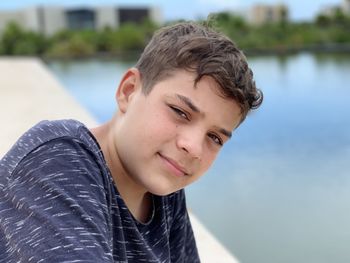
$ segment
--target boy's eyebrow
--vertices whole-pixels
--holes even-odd
[[[221,128],[219,129],[220,133],[221,133],[227,137],[230,138],[232,137],[232,132],[229,131],[225,129]]]
[[[184,103],[192,110],[197,113],[200,113],[201,115],[201,112],[197,106],[187,97],[179,94],[176,94],[176,97],[182,101]],[[231,138],[233,133],[225,129],[221,128],[219,128],[219,132],[226,136],[226,137]]]
[[[179,94],[176,94],[176,97],[186,104],[190,109],[197,113],[201,113],[201,112],[198,107],[194,105],[194,104],[189,98]]]

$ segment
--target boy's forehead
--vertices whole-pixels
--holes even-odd
[[[184,69],[179,69],[169,72],[168,71],[164,74],[162,74],[154,84],[153,87],[163,82],[168,82],[169,84],[173,84],[180,83],[186,87],[188,88],[192,88],[196,89],[197,88],[199,83],[206,82],[215,90],[220,94],[222,93],[222,88],[219,84],[212,76],[208,75],[204,75],[200,77],[196,74],[196,72]]]
[[[204,91],[201,86],[209,86],[211,91],[210,96],[217,96],[226,102],[229,101],[233,103],[237,103],[236,100],[226,95],[224,89],[213,77],[209,75],[205,75],[200,78],[193,72],[186,70],[180,69],[168,74],[163,78],[155,83],[152,88],[150,92],[159,86],[160,88],[164,89],[164,85],[172,88],[167,90],[167,92],[172,93],[174,97],[178,97],[179,98],[176,94],[179,90],[186,91],[186,96],[190,98],[199,96],[197,95],[203,93],[208,94],[208,90]],[[196,91],[193,93],[190,91]]]

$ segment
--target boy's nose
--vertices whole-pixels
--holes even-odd
[[[189,132],[185,134],[178,135],[177,142],[177,144],[178,148],[184,151],[194,159],[201,159],[202,155],[203,147],[203,135],[201,135],[195,132]]]

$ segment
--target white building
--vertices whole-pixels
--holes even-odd
[[[350,15],[350,0],[343,0],[342,4],[342,8],[343,12],[349,15]]]
[[[273,23],[285,21],[289,20],[288,15],[288,8],[286,5],[282,4],[271,5],[263,4],[256,4],[251,8],[250,13],[250,22],[258,25],[266,23]]]
[[[45,35],[51,35],[58,31],[65,29],[101,29],[106,27],[117,28],[123,23],[128,22],[140,23],[145,19],[149,19],[157,23],[161,23],[162,21],[159,8],[153,7],[134,7],[112,6],[84,7],[66,8],[59,6],[36,6],[14,11],[0,11],[0,34],[9,22],[14,22],[16,23],[26,30],[42,33]]]

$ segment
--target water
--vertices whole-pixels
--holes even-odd
[[[350,54],[334,55],[315,55],[303,53],[297,55],[282,57],[271,56],[261,57],[253,57],[249,59],[258,86],[264,91],[265,101],[259,110],[251,114],[235,133],[232,139],[224,148],[215,164],[201,180],[187,189],[189,207],[200,219],[225,245],[243,263],[293,263],[298,262],[337,263],[350,262],[350,180],[349,166],[350,154]],[[50,62],[49,66],[60,80],[83,105],[102,122],[110,118],[115,110],[114,94],[123,71],[133,64],[112,60],[108,61],[90,60],[67,62]]]

